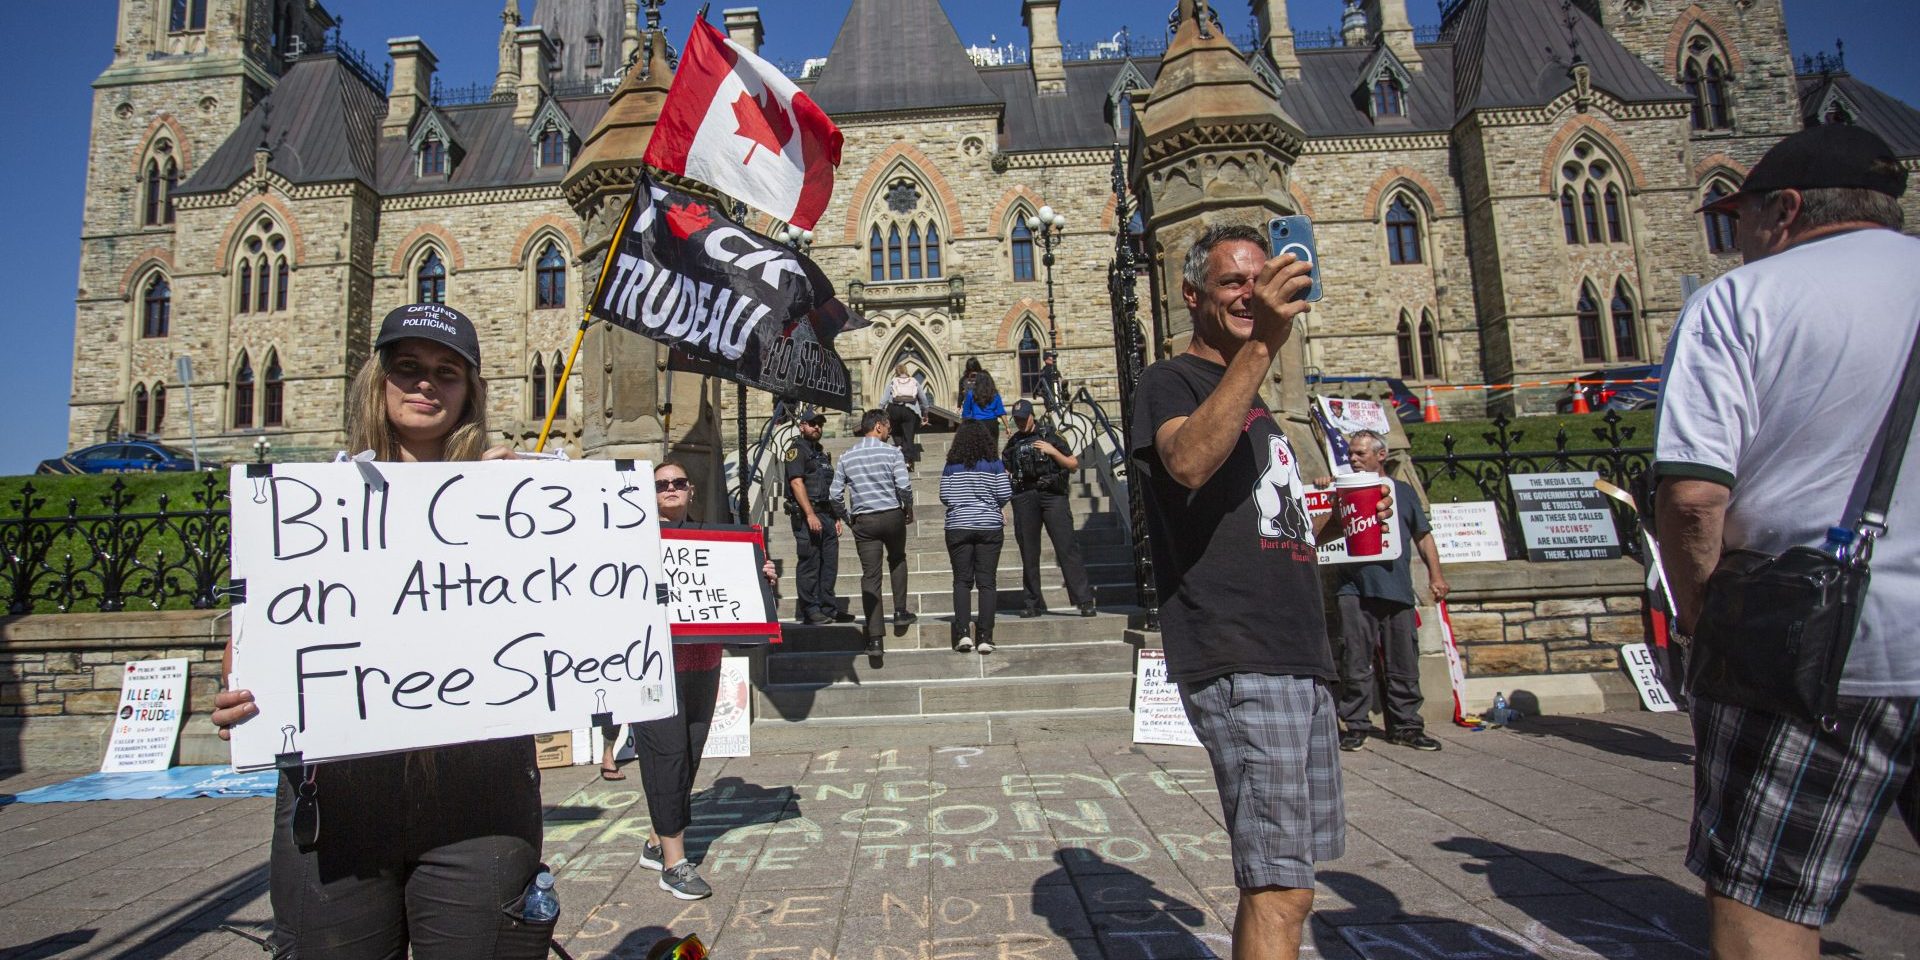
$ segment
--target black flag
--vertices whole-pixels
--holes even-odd
[[[672,368],[720,376],[783,396],[847,411],[852,405],[848,372],[831,345],[838,332],[867,325],[834,297],[831,283],[811,260],[735,222],[704,200],[655,184],[644,176],[637,185],[626,220],[592,300],[592,315],[672,347]]]

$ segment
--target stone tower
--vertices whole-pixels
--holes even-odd
[[[155,432],[150,408],[146,424],[134,422],[128,397],[172,396],[161,409],[169,426],[184,424],[187,413],[174,372],[174,360],[196,346],[166,334],[166,326],[142,329],[149,296],[170,322],[176,309],[170,282],[176,255],[176,207],[171,194],[227,139],[244,115],[275,85],[288,57],[320,48],[335,21],[320,4],[287,0],[120,0],[112,62],[95,81],[75,328],[76,357],[115,357],[119,363],[76,362],[69,425],[69,441],[80,445],[138,429]],[[212,410],[200,410],[210,428],[218,415]]]
[[[1690,121],[1696,164],[1721,165],[1742,175],[1776,140],[1799,129],[1800,105],[1782,0],[1607,0],[1593,6],[1603,27],[1659,76],[1690,94],[1694,108]]]

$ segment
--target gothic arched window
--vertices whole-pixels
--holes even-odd
[[[444,264],[437,250],[430,247],[425,256],[420,262],[416,271],[416,303],[444,303],[446,288],[446,272]]]
[[[1043,359],[1040,341],[1034,324],[1026,323],[1021,325],[1021,334],[1018,342],[1017,353],[1021,395],[1033,396],[1040,393],[1043,376]]]
[[[1413,379],[1416,375],[1416,361],[1413,334],[1408,313],[1402,310],[1396,330],[1395,337],[1398,356],[1400,376],[1405,379]]]
[[[1437,342],[1434,320],[1430,311],[1423,310],[1418,330],[1418,341],[1420,357],[1421,378],[1432,380],[1440,378]]]
[[[888,181],[887,186],[871,199],[869,246],[869,277],[872,282],[937,279],[942,276],[940,233],[936,220],[927,212],[920,184],[910,176],[900,176]]]
[[[1015,281],[1031,281],[1035,279],[1034,258],[1034,244],[1032,232],[1025,224],[1025,215],[1021,212],[1016,210],[1010,237],[1010,249],[1012,269],[1012,276]]]
[[[1591,143],[1583,141],[1576,144],[1561,166],[1560,210],[1564,236],[1567,244],[1615,242],[1624,242],[1627,232],[1624,188],[1617,167]]]
[[[288,308],[291,269],[285,233],[271,215],[261,215],[249,225],[238,255],[236,313],[283,311]]]
[[[142,300],[142,338],[163,338],[169,336],[171,305],[170,283],[164,275],[157,274],[147,283]]]
[[[1423,262],[1419,232],[1419,219],[1404,193],[1396,196],[1388,208],[1385,220],[1390,264],[1417,264]]]
[[[145,434],[148,430],[149,406],[148,392],[144,384],[136,384],[133,393],[133,432],[137,434]]]
[[[270,350],[264,374],[262,402],[262,427],[277,427],[283,425],[284,396],[284,376],[277,357],[277,351]]]
[[[1616,283],[1611,304],[1611,312],[1614,355],[1615,359],[1640,359],[1642,355],[1640,350],[1635,307],[1623,278]]]
[[[924,254],[919,226],[917,223],[910,226],[906,241],[908,262],[908,279],[922,279],[924,268]]]
[[[235,429],[252,427],[254,418],[254,371],[247,352],[242,351],[239,357],[233,380],[232,395],[232,424]]]
[[[888,258],[888,280],[899,280],[904,278],[903,267],[904,252],[901,234],[897,224],[889,229],[887,244]]]
[[[549,123],[540,133],[538,143],[539,166],[564,166],[567,162],[567,148],[566,137],[556,124]]]
[[[421,142],[418,152],[418,175],[423,177],[428,176],[442,176],[446,174],[446,147],[442,140],[434,136],[429,136]]]
[[[547,415],[548,401],[548,386],[547,371],[542,356],[537,353],[533,359],[530,373],[531,397],[530,411],[533,418],[543,418]]]
[[[560,308],[566,306],[566,259],[559,249],[557,244],[549,240],[536,264],[536,290],[535,305],[537,309]]]
[[[1606,357],[1604,334],[1601,324],[1598,299],[1590,283],[1583,283],[1576,309],[1577,326],[1582,358],[1588,361],[1604,361]]]
[[[1708,251],[1714,254],[1726,254],[1736,250],[1734,232],[1735,220],[1733,214],[1709,208],[1702,213]],[[1723,200],[1734,192],[1726,182],[1717,179],[1712,181],[1703,197],[1703,206],[1709,206]]]
[[[1561,192],[1560,203],[1561,216],[1563,224],[1565,244],[1572,245],[1579,243],[1579,237],[1578,218],[1574,193],[1571,187],[1564,187]]]
[[[1404,93],[1397,79],[1389,75],[1383,75],[1373,83],[1372,92],[1373,113],[1376,118],[1390,116],[1404,116],[1406,112],[1405,107]]]
[[[151,395],[151,405],[152,409],[151,428],[152,432],[159,434],[162,430],[167,409],[166,402],[166,386],[162,383],[155,383]]]
[[[929,221],[925,235],[926,278],[931,279],[938,279],[942,277],[940,235],[937,225]]]
[[[550,373],[552,380],[552,388],[558,401],[555,413],[556,419],[567,416],[567,392],[565,380],[565,363],[564,356],[560,351],[556,351],[552,358]]]
[[[880,228],[876,225],[871,228],[868,244],[869,250],[870,282],[881,282],[885,280],[885,253]]]
[[[175,217],[174,193],[179,182],[179,167],[172,154],[173,147],[170,141],[163,139],[155,142],[145,168],[143,196],[143,224],[150,226],[173,224]]]
[[[1716,41],[1703,33],[1697,33],[1687,41],[1681,71],[1682,86],[1691,101],[1691,125],[1694,130],[1718,130],[1731,128],[1727,90],[1729,78],[1725,57]]]

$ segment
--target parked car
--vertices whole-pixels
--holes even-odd
[[[1390,392],[1390,401],[1396,415],[1402,423],[1420,423],[1423,418],[1422,400],[1399,378],[1368,376],[1335,376],[1309,372],[1305,378],[1309,389],[1322,385],[1352,383],[1386,383]]]
[[[73,451],[61,458],[42,460],[35,472],[43,474],[80,474],[193,471],[195,462],[189,453],[160,443],[149,441],[130,440],[103,443]]]
[[[1628,411],[1657,408],[1661,390],[1661,366],[1656,364],[1619,367],[1593,371],[1579,376],[1577,384],[1570,384],[1556,403],[1556,410],[1562,414],[1572,413],[1574,391],[1578,386],[1585,389],[1589,408],[1593,413],[1608,410]],[[1620,381],[1650,381],[1655,382],[1620,382]]]

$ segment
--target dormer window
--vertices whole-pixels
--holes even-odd
[[[1383,75],[1376,80],[1372,89],[1373,114],[1376,119],[1384,117],[1400,117],[1406,115],[1404,92],[1398,80],[1389,75]]]
[[[567,161],[566,136],[556,127],[551,124],[542,130],[538,138],[539,166],[565,166]]]
[[[586,45],[585,66],[589,68],[596,68],[601,66],[602,60],[602,49],[603,39],[597,35],[589,35],[586,39]]]
[[[436,137],[430,136],[421,142],[418,154],[418,175],[423,177],[428,176],[446,176],[446,152],[444,143]]]

